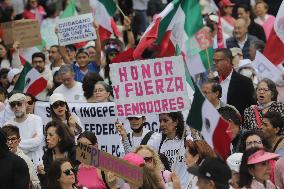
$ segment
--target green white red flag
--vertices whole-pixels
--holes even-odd
[[[96,21],[99,25],[99,33],[101,41],[106,40],[104,39],[109,39],[112,34],[116,35],[114,36],[119,36],[121,35],[113,18],[114,15],[117,9],[115,2],[112,0],[90,0],[90,6],[92,7],[94,15],[94,17]]]
[[[227,131],[229,127],[229,123],[223,119],[216,109],[213,106],[201,93],[199,88],[195,84],[195,90],[193,102],[187,120],[187,124],[191,127],[201,132],[202,135],[207,143],[225,160],[228,156],[230,152],[230,146],[231,138]]]
[[[177,46],[181,51],[185,58],[189,72],[193,75],[200,73],[213,68],[212,59],[213,55],[212,42],[209,36],[204,31],[200,6],[198,0],[173,0],[161,13],[156,16],[154,20],[146,30],[133,54],[134,59],[140,59],[142,54],[147,47],[155,46],[159,50],[157,57],[174,56],[175,54]]]
[[[27,93],[32,94],[30,95],[36,96],[43,91],[47,86],[47,81],[36,69],[32,67],[31,62],[30,64],[31,60],[32,54],[39,51],[40,50],[35,47],[31,47],[31,48],[24,49],[20,54],[20,59],[24,67],[15,86],[13,90],[16,91]]]

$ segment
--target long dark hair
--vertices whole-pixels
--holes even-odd
[[[240,171],[239,173],[240,177],[239,184],[238,184],[240,188],[245,187],[246,187],[250,188],[251,182],[252,184],[253,176],[249,173],[249,169],[254,168],[255,165],[253,164],[251,165],[247,165],[248,158],[253,154],[259,150],[259,148],[255,147],[253,148],[251,148],[244,152],[241,163],[240,167]]]
[[[66,159],[58,159],[53,161],[47,174],[47,184],[46,189],[62,189],[62,188],[58,180],[61,176],[62,172],[61,167],[65,162],[70,162]]]
[[[56,128],[56,133],[60,138],[61,139],[58,144],[59,151],[62,153],[71,151],[74,148],[75,144],[74,138],[70,133],[67,128],[69,127],[61,121],[57,121],[53,120],[53,121],[48,122],[45,128],[45,133],[47,137],[47,132],[48,128],[52,127]],[[53,149],[48,149],[46,145],[47,150],[51,150]]]
[[[50,105],[50,113],[52,120],[56,120],[61,121],[55,113],[53,109],[52,105]],[[66,120],[68,120],[71,115],[69,107],[67,103],[65,102],[64,101],[66,108],[65,114],[66,116]]]
[[[11,65],[12,60],[12,56],[10,51],[8,47],[2,42],[0,42],[0,46],[1,44],[6,50],[7,55],[6,56],[7,59],[10,63]],[[0,64],[1,62],[1,61],[5,58],[0,58]]]
[[[182,139],[184,130],[184,120],[183,116],[181,112],[172,112],[168,113],[164,113],[166,114],[175,122],[177,122],[176,135],[179,139]]]

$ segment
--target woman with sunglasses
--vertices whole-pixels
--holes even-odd
[[[146,145],[141,145],[137,147],[133,152],[137,154],[143,158],[145,162],[145,166],[147,166],[155,171],[157,175],[160,175],[163,184],[164,186],[166,182],[167,183],[171,181],[171,175],[170,177],[171,172],[167,170],[166,171],[163,164],[161,161],[159,156],[155,150],[150,147]]]
[[[243,154],[243,155],[240,167],[240,177],[239,186],[245,189],[277,189],[277,188],[269,179],[270,177],[269,172],[270,174],[269,160],[276,159],[280,156],[277,154],[266,152],[265,150],[257,148],[252,148],[248,150]]]
[[[81,163],[77,174],[78,184],[77,184],[79,188],[85,187],[89,189],[105,189],[112,188],[116,189],[117,188],[116,179],[115,177],[110,178],[110,174],[103,171],[95,167],[90,165],[86,165],[83,163]],[[94,147],[98,150],[98,143],[97,138],[95,134],[89,131],[82,132],[79,136],[77,141],[84,144]]]
[[[36,98],[32,95],[28,93],[25,93],[26,97],[27,106],[26,107],[26,112],[30,114],[34,114],[34,110],[35,106]]]
[[[42,158],[43,160],[43,166],[41,165],[37,167],[37,168],[41,182],[44,186],[46,183],[46,176],[45,174],[49,172],[52,162],[59,159],[66,158],[73,164],[71,165],[75,165],[77,164],[76,157],[76,151],[74,138],[67,129],[67,126],[63,123],[59,121],[52,121],[48,123],[47,124],[45,128],[46,145],[44,154]]]
[[[82,124],[78,116],[70,111],[68,105],[64,96],[60,93],[55,93],[51,95],[49,100],[50,104],[50,112],[52,120],[57,120],[62,122],[66,124],[68,127],[69,132],[74,136],[75,136],[81,133],[82,131]]]
[[[70,162],[66,159],[60,159],[52,162],[48,175],[47,185],[46,189],[74,189],[75,179],[75,173],[73,168]]]
[[[272,80],[265,78],[258,83],[256,90],[257,105],[253,105],[245,109],[244,114],[244,120],[243,129],[250,130],[257,129],[261,129],[262,125],[263,115],[267,112],[276,111],[274,112],[279,112],[281,113],[281,117],[284,117],[284,103],[280,102],[277,102],[278,91],[277,90],[276,85]]]

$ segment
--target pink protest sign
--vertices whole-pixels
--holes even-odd
[[[184,64],[183,60],[181,56],[174,57],[168,57],[162,58],[128,62],[110,65],[111,71],[110,75],[114,92],[114,95],[118,116],[145,115],[144,114],[171,112],[181,111],[189,109],[189,98],[187,93]]]

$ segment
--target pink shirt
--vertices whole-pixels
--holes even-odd
[[[97,168],[95,167],[91,167],[89,168],[81,166],[77,174],[78,182],[78,186],[83,187],[81,186],[86,187],[89,189],[106,189],[105,183],[100,179],[98,174],[97,172]]]
[[[280,158],[276,163],[275,168],[275,183],[278,187],[282,189],[283,187],[284,189],[284,158]]]
[[[271,31],[274,26],[275,17],[271,15],[266,14],[268,15],[265,16],[265,20],[260,19],[259,17],[255,19],[255,22],[259,24],[263,27],[263,28],[265,32],[266,38],[267,40],[269,36]]]

